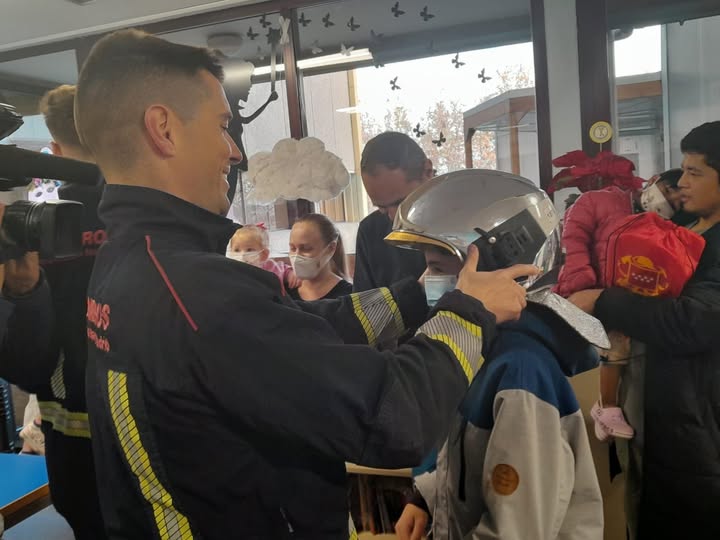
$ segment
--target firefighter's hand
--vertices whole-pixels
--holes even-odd
[[[515,281],[518,278],[537,275],[541,272],[537,267],[530,265],[517,265],[507,268],[491,272],[478,272],[479,252],[475,246],[470,246],[467,259],[458,279],[457,288],[464,293],[481,301],[487,310],[494,314],[498,323],[517,320],[527,304],[525,288]]]
[[[425,538],[425,532],[429,519],[429,515],[422,509],[412,504],[407,504],[402,514],[395,527],[395,532],[400,540],[420,540]]]
[[[570,296],[568,300],[583,311],[591,315],[594,313],[596,303],[601,294],[603,293],[604,289],[587,289],[589,290],[580,291]]]
[[[22,258],[10,260],[5,263],[5,272],[4,289],[14,296],[23,296],[34,290],[40,280],[40,271],[39,256],[37,252],[31,252],[25,254]]]

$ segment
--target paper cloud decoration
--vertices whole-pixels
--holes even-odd
[[[253,190],[248,195],[257,203],[268,204],[280,199],[293,200],[302,198],[315,202],[336,198],[349,184],[350,178],[348,171],[338,156],[326,150],[323,142],[317,138],[310,137],[299,140],[291,139],[283,139],[276,144],[271,152],[260,152],[249,158],[247,178]]]

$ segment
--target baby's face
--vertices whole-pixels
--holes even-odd
[[[680,209],[682,205],[682,194],[679,188],[670,186],[665,182],[661,181],[657,183],[660,190],[673,208],[676,211]]]
[[[261,242],[257,238],[249,237],[242,237],[234,238],[231,243],[231,250],[234,252],[244,253],[247,252],[256,252],[260,253],[265,249]]]

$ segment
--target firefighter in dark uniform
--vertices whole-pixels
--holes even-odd
[[[445,428],[481,361],[482,350],[499,322],[517,318],[525,304],[525,290],[513,279],[537,270],[527,265],[488,275],[476,272],[477,254],[472,255],[454,290],[438,302],[429,321],[421,324],[427,308],[420,285],[414,280],[336,300],[303,305],[283,296],[275,275],[223,256],[236,226],[224,217],[229,207],[227,173],[241,155],[226,130],[232,115],[221,84],[223,71],[210,51],[171,43],[130,29],[105,37],[95,45],[80,74],[75,114],[79,134],[95,157],[108,182],[99,210],[109,236],[97,257],[88,292],[89,359],[87,393],[101,504],[109,536],[115,539],[260,538],[348,539],[345,461],[384,468],[416,465],[445,434]],[[401,334],[409,326],[421,327],[416,336],[392,353],[367,346]]]
[[[100,178],[96,186],[65,184],[59,188],[60,199],[82,202],[84,207],[82,227],[82,255],[71,260],[43,261],[43,281],[47,282],[52,298],[51,313],[41,315],[53,321],[52,338],[47,341],[48,348],[33,347],[21,355],[7,358],[0,364],[0,374],[27,391],[37,394],[46,446],[46,458],[51,496],[56,509],[69,523],[77,540],[102,540],[105,536],[96,483],[85,394],[85,375],[87,359],[86,294],[96,252],[105,239],[104,227],[96,214],[104,183]],[[53,154],[84,161],[92,160],[78,140],[73,118],[75,86],[64,85],[48,92],[41,102],[40,108],[53,139]],[[36,258],[34,272],[39,275]]]

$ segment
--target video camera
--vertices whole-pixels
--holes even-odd
[[[73,201],[52,201],[38,203],[22,200],[6,206],[0,230],[0,264],[6,260],[17,258],[30,251],[38,251],[42,260],[55,260],[79,256],[82,252],[82,236],[83,204]],[[96,186],[101,180],[101,173],[96,165],[18,148],[13,145],[0,145],[0,191],[6,191],[15,187],[27,186],[35,178],[50,178],[78,184]],[[11,105],[0,103],[0,141],[12,134],[24,123],[22,118]]]

